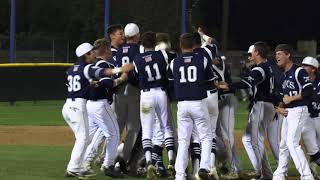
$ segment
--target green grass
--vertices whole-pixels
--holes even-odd
[[[64,173],[70,154],[72,146],[59,146],[55,147],[47,146],[17,145],[0,145],[0,180],[5,180],[65,180]],[[245,152],[241,151],[239,155],[243,168],[247,171],[252,169],[251,165]],[[299,175],[291,162],[289,169],[289,173],[291,176]],[[105,177],[96,167],[96,171],[98,174],[94,179],[98,180],[107,179],[112,179]],[[276,167],[276,164],[272,157],[271,158],[269,153],[269,159],[271,163],[273,171]],[[138,178],[125,178],[127,179],[134,180]]]
[[[29,101],[22,102],[16,102],[15,105],[11,105],[7,102],[0,102],[0,125],[49,125],[47,126],[56,125],[64,125],[66,124],[62,117],[61,111],[64,101],[39,101],[35,102]]]
[[[0,179],[3,180],[61,180],[66,179],[64,176],[64,171],[68,162],[72,147],[70,146],[54,146],[56,147],[46,146],[20,145],[0,145]],[[0,103],[0,125],[66,125],[61,115],[61,111],[64,101],[39,101],[37,102],[18,102],[13,106],[9,105],[9,103]],[[236,129],[244,129],[246,125],[248,112],[247,111],[247,103],[239,102],[238,109],[236,116]],[[244,170],[251,170],[252,168],[247,156],[243,150],[239,155]],[[292,176],[298,175],[298,173],[295,169],[292,162],[289,168],[289,175]],[[271,155],[268,156],[274,171],[276,167],[276,164]],[[176,104],[172,104],[174,119],[176,119]],[[106,179],[106,177],[100,174],[95,179]]]

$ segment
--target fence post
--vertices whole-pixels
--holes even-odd
[[[52,45],[52,61],[54,64],[55,60],[55,41],[53,38]]]
[[[69,63],[69,39],[67,42],[67,63]]]

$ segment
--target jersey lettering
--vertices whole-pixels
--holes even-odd
[[[81,86],[80,79],[81,79],[79,75],[71,76],[70,74],[67,78],[68,82],[68,92],[73,92],[71,91],[75,92],[81,90]]]
[[[197,79],[197,70],[196,66],[191,66],[187,67],[187,78],[185,72],[185,68],[186,67],[182,66],[179,68],[180,74],[180,83],[193,82],[195,82]]]
[[[156,73],[156,77],[153,77],[152,74],[151,69],[149,65],[145,66],[145,71],[147,72],[148,76],[148,80],[149,82],[152,81],[161,79],[162,76],[161,76],[158,65],[156,62],[154,65],[153,63],[153,69],[154,69]]]

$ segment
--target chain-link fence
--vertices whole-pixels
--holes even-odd
[[[54,63],[61,62],[68,62],[75,58],[74,54],[74,50],[70,47],[70,43],[68,40],[59,38],[40,38],[34,37],[30,38],[26,37],[24,38],[17,38],[15,42],[16,48],[16,59],[15,63],[31,63],[50,62]],[[9,47],[10,45],[8,37],[0,37],[0,63],[9,63]]]

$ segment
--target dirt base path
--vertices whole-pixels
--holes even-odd
[[[27,145],[25,144],[32,145],[72,145],[74,142],[74,136],[71,130],[66,126],[0,126],[0,144],[22,144]]]
[[[0,126],[0,144],[13,144],[44,145],[73,145],[74,141],[74,136],[72,132],[68,126]],[[237,129],[235,132],[235,137],[236,147],[242,151],[243,147],[241,139],[242,131]]]

